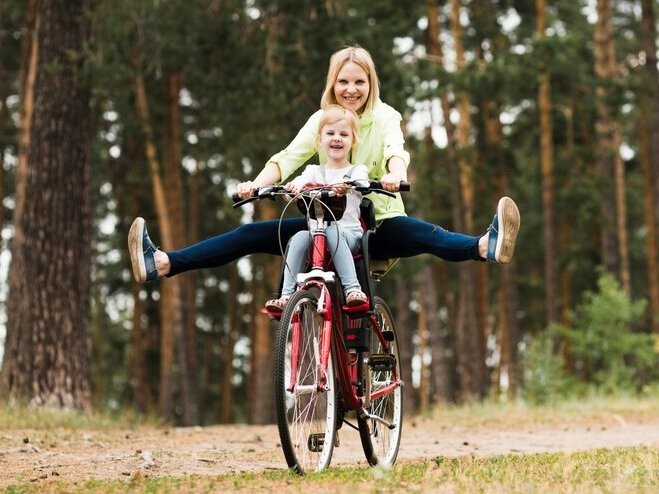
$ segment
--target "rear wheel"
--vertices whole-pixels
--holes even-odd
[[[401,438],[402,426],[402,384],[400,376],[400,362],[396,331],[389,308],[381,298],[375,297],[374,302],[375,318],[386,340],[387,351],[375,332],[371,327],[369,345],[371,356],[365,365],[366,387],[369,392],[369,405],[367,409],[370,415],[382,419],[385,423],[374,418],[362,417],[358,418],[358,422],[360,437],[366,458],[370,465],[393,465],[397,457]],[[385,394],[377,395],[388,387],[392,389]]]
[[[275,359],[275,394],[277,419],[281,444],[288,466],[296,472],[302,474],[312,471],[319,471],[329,466],[333,452],[337,420],[337,401],[333,363],[330,355],[327,371],[327,385],[319,390],[320,375],[320,339],[322,328],[322,316],[317,312],[318,300],[314,294],[308,291],[298,291],[291,296],[280,320]]]

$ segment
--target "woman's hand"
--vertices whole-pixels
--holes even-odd
[[[258,188],[277,183],[281,177],[278,165],[271,162],[267,162],[263,169],[253,181],[247,181],[238,184],[236,192],[242,199],[246,199],[252,197]]]
[[[242,198],[240,199],[247,199],[253,196],[255,192],[258,187],[253,181],[247,181],[237,184],[236,194]]]
[[[404,180],[398,175],[394,173],[387,173],[380,178],[380,181],[384,190],[391,192],[397,192],[399,189],[399,183]]]

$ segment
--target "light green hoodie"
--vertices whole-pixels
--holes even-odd
[[[402,117],[395,109],[378,99],[372,111],[360,116],[359,143],[352,153],[350,162],[367,166],[370,180],[378,180],[388,172],[386,164],[392,156],[398,156],[408,167],[410,160],[409,154],[404,148],[404,140],[401,128]],[[318,128],[323,112],[322,108],[311,116],[287,148],[271,157],[268,162],[277,164],[280,170],[281,181],[284,182],[312,157],[317,154],[320,164],[326,164],[327,160],[324,151],[318,147]],[[406,215],[400,193],[393,198],[380,194],[370,194],[369,199],[373,202],[377,222],[387,218]]]

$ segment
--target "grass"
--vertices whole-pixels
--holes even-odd
[[[420,461],[402,463],[390,469],[377,468],[329,469],[323,472],[300,477],[286,471],[227,475],[215,477],[183,477],[135,478],[125,481],[89,481],[75,485],[54,483],[36,485],[24,484],[12,486],[6,490],[6,494],[59,492],[76,493],[199,493],[224,492],[330,493],[337,494],[357,492],[365,493],[428,492],[469,493],[651,493],[659,492],[659,452],[648,448],[619,448],[615,449],[602,449],[570,454],[503,455],[486,458],[463,457],[457,458],[436,458]]]
[[[46,482],[14,484],[5,489],[7,494],[60,492],[73,493],[161,493],[270,492],[315,494],[326,493],[435,493],[650,493],[659,492],[659,450],[655,448],[626,448],[598,449],[575,453],[509,454],[485,457],[466,456],[445,458],[439,457],[413,461],[399,461],[394,468],[331,468],[323,472],[300,477],[283,469],[279,470],[214,476],[149,477],[138,475],[119,480],[92,480],[64,483],[53,477]],[[570,421],[575,424],[621,420],[657,419],[659,407],[659,395],[654,397],[638,398],[620,396],[615,398],[594,397],[561,403],[551,407],[532,407],[519,403],[473,403],[468,405],[439,407],[424,415],[447,426],[508,428],[512,430],[541,422],[548,424]],[[14,409],[0,408],[0,430],[17,429],[51,430],[56,428],[106,431],[155,425],[154,421],[145,425],[134,415],[114,416],[41,410],[19,413]],[[4,459],[0,453],[0,469]]]

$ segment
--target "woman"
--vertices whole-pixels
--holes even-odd
[[[334,103],[354,111],[360,118],[360,144],[352,153],[350,162],[367,165],[371,179],[380,181],[386,190],[396,192],[401,181],[406,181],[410,155],[404,149],[400,113],[379,99],[379,82],[373,61],[369,53],[361,47],[347,47],[331,55],[325,89],[321,101],[321,109],[312,115],[286,149],[272,156],[255,179],[238,185],[237,194],[248,198],[256,188],[284,181],[316,153],[322,165],[327,159],[316,138],[316,131],[325,108]],[[519,212],[513,200],[504,196],[500,201],[492,223],[484,236],[472,236],[448,231],[436,225],[406,216],[400,194],[394,198],[375,194],[371,199],[374,204],[378,229],[371,239],[371,256],[378,260],[413,256],[423,253],[429,253],[450,261],[480,260],[508,263],[512,258],[520,220]],[[134,277],[140,283],[174,275],[188,270],[220,266],[246,255],[258,253],[279,254],[280,236],[283,245],[297,232],[305,228],[304,218],[285,219],[279,227],[279,220],[251,223],[177,251],[163,252],[157,249],[150,239],[143,218],[136,218],[131,227],[128,240]]]

